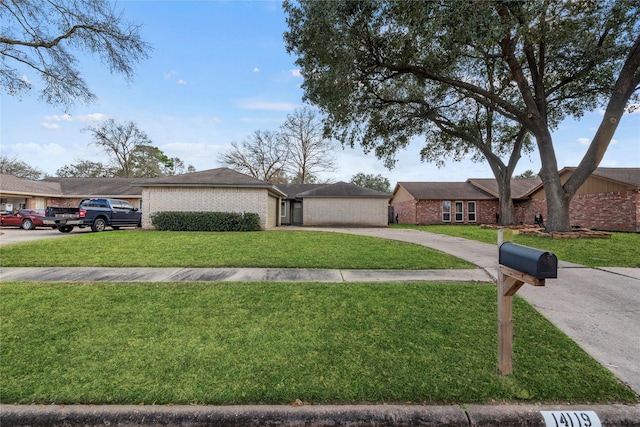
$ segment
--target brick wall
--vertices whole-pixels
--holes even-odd
[[[151,216],[154,212],[169,211],[183,211],[190,212],[207,211],[230,212],[249,212],[258,214],[260,218],[260,225],[263,229],[267,226],[268,206],[268,191],[264,189],[241,188],[177,187],[145,187],[142,192],[143,208],[142,225],[143,229],[152,229]]]
[[[346,198],[305,198],[303,201],[303,224],[307,226],[368,226],[379,227],[388,225],[388,199]]]
[[[496,213],[499,213],[500,209],[498,200],[480,200],[476,202],[477,220],[477,224],[496,224]]]
[[[398,215],[398,222],[405,224],[416,224],[416,200],[409,200],[393,204],[394,210],[394,215]]]
[[[469,201],[476,201],[476,221],[470,223],[477,224],[487,223],[491,224],[495,223],[495,213],[499,211],[498,200],[463,200],[463,222],[456,222],[454,214],[455,204],[455,200],[451,200],[451,221],[445,222],[442,219],[442,200],[411,200],[394,204],[394,213],[398,215],[399,223],[424,225],[433,224],[451,223],[456,224],[469,224],[467,208]]]
[[[602,193],[577,195],[572,199],[570,207],[570,219],[571,225],[594,229],[614,231],[640,231],[640,194],[632,190]],[[535,214],[540,212],[546,220],[547,212],[546,199],[532,199],[516,203],[516,219],[518,223],[532,224]]]
[[[514,202],[515,218],[516,224],[534,224],[535,215],[538,213],[542,214],[544,220],[546,220],[547,214],[546,199],[530,199],[525,201],[518,201]]]
[[[570,211],[571,224],[593,229],[625,231],[639,231],[638,214],[638,194],[634,191],[619,191],[605,193],[578,195],[572,199]]]

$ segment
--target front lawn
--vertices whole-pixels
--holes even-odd
[[[520,244],[537,248],[552,252],[561,260],[592,267],[625,267],[640,268],[640,256],[638,256],[638,248],[640,248],[640,233],[612,233],[612,237],[603,239],[593,238],[567,239],[553,239],[548,237],[528,235],[521,235],[516,232],[513,237],[514,242]],[[486,243],[497,244],[497,230],[470,225],[433,225],[419,226],[399,224],[391,227],[416,229],[418,230],[461,237]]]
[[[476,268],[472,264],[449,255],[418,245],[377,238],[336,233],[307,231],[229,232],[220,233],[192,232],[124,231],[85,233],[58,239],[43,240],[0,247],[0,264],[5,267],[175,267],[221,267],[367,269],[429,269]]]
[[[73,284],[0,283],[1,334],[0,339],[0,399],[2,403],[113,404],[235,404],[258,403],[286,404],[298,400],[311,403],[347,403],[372,402],[459,403],[509,401],[579,403],[637,402],[636,396],[521,299],[514,300],[514,374],[502,378],[496,372],[496,291],[493,285],[461,284],[302,284],[278,283],[189,284]]]

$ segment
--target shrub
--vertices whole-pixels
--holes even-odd
[[[155,213],[151,218],[151,222],[156,229],[162,231],[207,231],[211,232],[234,231],[260,231],[260,220],[259,215],[255,213],[211,212],[188,212],[166,211]]]

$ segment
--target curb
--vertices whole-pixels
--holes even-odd
[[[0,425],[5,426],[175,426],[305,426],[309,427],[324,426],[492,426],[562,427],[640,426],[640,405],[631,406],[623,405],[554,405],[469,405],[431,406],[409,405],[314,405],[288,406],[274,405],[206,406],[82,405],[0,405]],[[553,411],[555,417],[549,414],[546,420],[542,413],[546,411]]]

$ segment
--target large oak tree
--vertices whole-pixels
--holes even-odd
[[[333,134],[343,136],[346,143],[361,143],[366,150],[374,150],[379,157],[391,157],[419,134],[438,133],[425,146],[428,160],[455,138],[469,145],[473,140],[454,133],[466,119],[455,112],[466,113],[468,123],[474,120],[469,108],[484,115],[499,115],[501,119],[486,121],[492,129],[506,129],[495,152],[506,154],[505,146],[512,150],[509,162],[519,155],[517,138],[508,143],[504,136],[533,135],[541,160],[540,176],[544,184],[547,201],[547,229],[569,231],[569,204],[578,189],[599,164],[629,102],[640,83],[640,3],[628,1],[602,1],[568,2],[560,0],[498,1],[473,2],[395,1],[374,0],[321,2],[301,0],[284,3],[289,30],[285,35],[288,51],[295,54],[304,78],[305,97],[327,114],[327,123]],[[577,118],[598,107],[606,107],[605,115],[585,155],[570,179],[562,184],[551,132],[567,117]],[[453,134],[437,122],[441,119],[449,120]],[[490,79],[488,69],[496,73]]]

